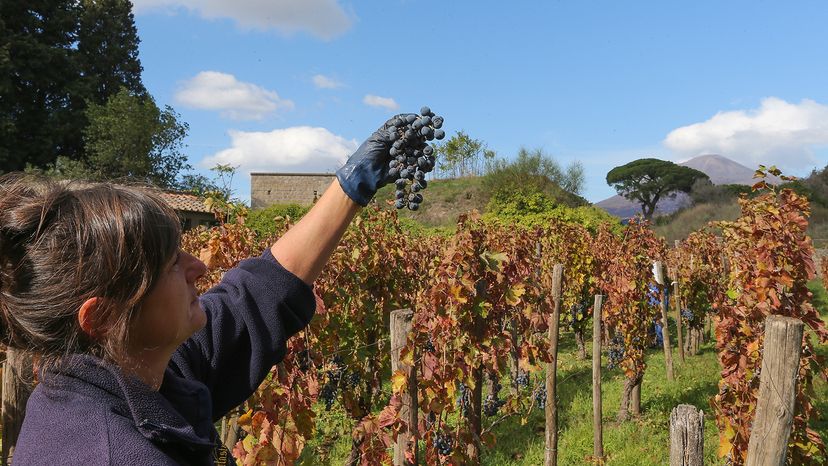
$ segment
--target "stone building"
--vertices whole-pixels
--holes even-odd
[[[292,204],[309,205],[313,203],[315,199],[321,196],[335,178],[335,174],[331,173],[251,173],[251,209],[255,210],[264,208],[274,204]]]

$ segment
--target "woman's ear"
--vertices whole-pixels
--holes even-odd
[[[85,301],[81,306],[78,315],[79,324],[82,330],[91,338],[96,340],[102,337],[108,330],[108,326],[105,317],[103,316],[105,303],[104,298],[94,297]]]

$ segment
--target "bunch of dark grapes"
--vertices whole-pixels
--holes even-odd
[[[529,383],[529,374],[526,372],[521,371],[517,376],[516,378],[516,382],[517,386],[521,388],[525,388],[528,387]]]
[[[319,397],[324,401],[326,411],[329,411],[333,405],[335,401],[337,396],[338,388],[337,384],[333,383],[329,380],[322,388],[320,391]]]
[[[545,409],[545,405],[547,396],[547,393],[545,385],[543,385],[536,390],[534,394],[534,398],[536,403],[540,409]]]
[[[608,349],[608,368],[613,369],[617,367],[624,358],[625,351],[624,348],[624,339],[622,333],[615,333],[612,338]]]
[[[574,330],[577,323],[586,320],[588,316],[589,307],[584,303],[577,303],[572,305],[570,311],[571,315],[571,319],[569,323],[569,329]]]
[[[499,400],[499,393],[502,388],[502,386],[496,373],[489,373],[488,376],[492,383],[492,391],[485,399],[482,406],[484,414],[490,417],[496,415],[497,411],[504,405],[506,404],[506,400]]]
[[[325,383],[320,391],[320,398],[324,401],[326,410],[330,410],[337,397],[337,394],[341,385],[347,382],[344,379],[346,375],[347,369],[344,362],[340,356],[335,356],[325,373]]]
[[[394,157],[389,163],[389,178],[396,180],[395,205],[398,210],[406,207],[415,212],[423,201],[423,196],[418,192],[427,188],[427,182],[424,177],[435,168],[436,161],[433,147],[427,142],[435,139],[440,140],[445,137],[445,132],[441,129],[443,122],[443,118],[434,114],[429,107],[423,106],[419,115],[410,114],[393,118],[387,122],[389,135],[394,142],[389,154]]]
[[[347,386],[351,387],[352,388],[357,388],[359,385],[361,381],[361,377],[360,373],[355,371],[352,371],[348,373],[347,380]]]
[[[328,370],[328,378],[336,381],[337,384],[342,380],[347,371],[347,369],[341,356],[335,356],[332,360],[331,365]]]
[[[694,313],[689,309],[686,308],[682,309],[680,313],[685,322],[692,322],[694,318]]]
[[[453,439],[449,436],[439,431],[435,436],[434,445],[438,452],[442,456],[448,456],[451,454],[453,447]]]
[[[471,393],[466,386],[462,383],[460,383],[459,388],[459,394],[457,400],[457,404],[460,409],[463,416],[468,417],[471,401]]]
[[[496,415],[498,411],[502,406],[506,404],[506,401],[499,399],[497,393],[493,393],[488,395],[484,401],[483,406],[483,411],[485,415],[491,417]]]

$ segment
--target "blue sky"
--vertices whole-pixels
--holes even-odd
[[[502,157],[511,158],[521,147],[542,148],[564,165],[578,159],[586,169],[585,197],[594,203],[615,193],[604,181],[611,168],[643,156],[679,161],[714,152],[753,168],[759,163],[779,165],[787,174],[804,175],[828,164],[828,4],[821,2],[715,1],[675,2],[653,1],[463,1],[399,0],[348,2],[328,0],[134,0],[144,83],[160,105],[171,105],[190,126],[186,151],[191,163],[205,176],[217,162],[240,166],[233,187],[238,197],[249,202],[250,171],[315,172],[334,170],[365,137],[394,113],[416,111],[425,104],[444,117],[447,134],[462,130],[485,142]]]

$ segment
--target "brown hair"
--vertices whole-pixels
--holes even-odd
[[[64,357],[74,353],[91,354],[114,362],[122,357],[129,342],[128,328],[144,298],[152,289],[165,266],[177,252],[181,234],[180,223],[174,211],[150,189],[115,184],[58,181],[39,176],[16,173],[0,177],[0,325],[0,343],[39,354],[41,368],[57,365]],[[81,305],[91,297],[106,298],[98,316],[110,326],[102,341],[93,340],[79,327],[78,314]]]

